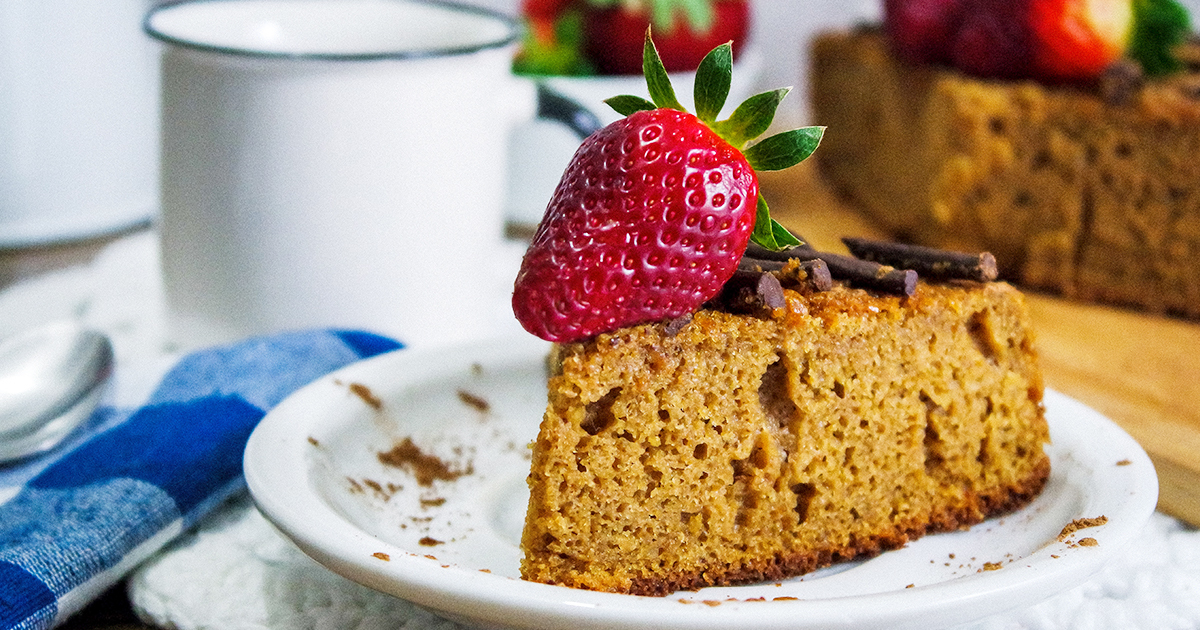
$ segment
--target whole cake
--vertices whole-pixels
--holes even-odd
[[[1196,55],[1191,45],[1173,49],[1181,71],[1152,76],[1128,58],[1092,63],[1094,75],[1059,77],[1031,61],[1015,66],[987,65],[951,35],[952,50],[940,53],[917,49],[899,33],[894,16],[906,4],[931,4],[920,0],[889,1],[889,26],[819,35],[812,46],[811,103],[815,119],[830,128],[817,158],[826,181],[902,240],[943,247],[990,250],[1004,263],[1003,274],[1023,285],[1085,300],[1127,305],[1153,312],[1200,318],[1200,162],[1200,77],[1186,63]],[[990,49],[1017,61],[1035,45],[1020,41],[995,42]],[[988,3],[956,0],[961,12],[984,11],[975,5],[1023,7],[1037,2]],[[1019,41],[1023,22],[1020,16],[1007,16]],[[972,13],[956,17],[955,26],[967,30]]]
[[[925,533],[965,527],[1029,502],[1050,475],[1040,372],[1022,294],[996,279],[995,258],[846,238],[851,255],[819,252],[771,220],[759,194],[754,170],[786,166],[812,154],[821,129],[788,131],[747,146],[750,138],[766,129],[780,93],[756,96],[717,122],[729,66],[728,45],[711,53],[697,73],[697,117],[679,110],[648,38],[645,63],[654,103],[617,98],[616,105],[631,112],[582,143],[554,194],[514,283],[513,311],[526,330],[554,343],[547,409],[533,447],[521,572],[530,581],[611,592],[661,596],[675,590],[782,578],[898,546]]]

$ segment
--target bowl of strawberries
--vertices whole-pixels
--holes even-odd
[[[754,92],[761,72],[762,58],[749,39],[752,12],[750,0],[522,0],[521,8],[525,36],[512,66],[515,74],[572,100],[594,113],[601,124],[608,124],[621,117],[603,101],[615,94],[647,95],[642,65],[644,40],[650,29],[663,63],[675,85],[692,85],[695,69],[706,54],[719,44],[732,43],[734,70],[729,102],[739,102]],[[509,224],[526,233],[538,223],[565,167],[583,139],[562,125],[537,118],[517,127],[511,139],[509,160],[510,183],[507,201]],[[690,90],[681,90],[680,101],[687,101]]]

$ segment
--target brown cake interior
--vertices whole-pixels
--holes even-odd
[[[964,527],[1026,503],[1041,489],[1049,473],[1048,434],[1041,406],[1042,384],[1022,295],[1006,283],[921,284],[913,298],[882,296],[840,286],[827,292],[786,291],[787,306],[766,315],[738,315],[705,309],[673,336],[663,324],[641,325],[558,348],[546,415],[534,448],[521,575],[528,580],[603,591],[660,595],[679,589],[777,579],[899,546],[924,533]]]

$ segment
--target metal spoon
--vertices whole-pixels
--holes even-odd
[[[61,321],[41,326],[0,341],[0,463],[10,462],[50,450],[90,416],[98,404],[112,373],[113,353],[111,342],[104,334],[84,328],[75,322]]]

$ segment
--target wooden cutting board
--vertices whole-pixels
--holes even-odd
[[[1160,483],[1159,510],[1200,526],[1200,323],[1146,315],[1126,310],[1074,302],[1050,296],[1031,294],[1029,298],[1047,386],[1083,402],[1118,423],[1145,448],[1156,468]],[[884,233],[843,204],[821,183],[809,161],[786,171],[766,174],[761,178],[763,191],[777,219],[823,250],[844,251],[839,238],[848,235],[882,238]]]

